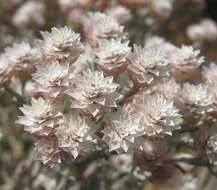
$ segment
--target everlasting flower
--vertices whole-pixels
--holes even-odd
[[[163,96],[169,100],[171,100],[175,102],[176,102],[177,98],[178,99],[180,91],[180,85],[173,79],[169,79],[171,80],[165,81],[163,82],[158,84],[155,86],[154,87],[154,92],[156,92],[163,95]]]
[[[183,86],[181,93],[181,98],[182,100],[188,108],[189,111],[203,114],[204,113],[211,111],[211,107],[213,103],[213,98],[208,92],[208,91],[207,87],[200,84],[201,85],[194,85],[187,83]]]
[[[45,22],[45,17],[44,12],[45,14],[45,8],[46,8],[44,3],[39,1],[30,0],[23,4],[17,11],[13,17],[13,24],[18,27],[25,27],[30,25],[31,24],[40,26],[44,24]]]
[[[96,47],[98,44],[100,40],[109,39],[113,38],[114,39],[119,38],[123,38],[124,36],[123,30],[124,30],[123,26],[119,25],[119,23],[114,19],[112,17],[102,13],[96,12],[98,13],[90,13],[84,22],[84,29],[86,37],[89,41],[91,45],[91,46]]]
[[[99,43],[99,47],[96,52],[97,58],[97,62],[104,72],[108,74],[114,75],[119,73],[122,71],[127,67],[129,56],[131,50],[132,49],[128,46],[129,42],[121,42],[121,39],[116,40],[112,39],[111,40],[101,41],[103,42]]]
[[[41,87],[41,89],[39,89],[39,92],[44,93],[44,94],[54,98],[58,96],[62,96],[64,91],[69,84],[69,65],[65,64],[66,65],[61,65],[57,62],[59,61],[53,61],[50,63],[39,65],[37,65],[37,69],[36,73],[33,74],[33,78]]]
[[[108,111],[108,108],[115,107],[117,106],[116,103],[117,100],[120,96],[116,91],[119,85],[118,84],[113,82],[113,77],[104,77],[103,72],[96,71],[92,71],[88,70],[89,71],[82,73],[84,74],[78,75],[75,79],[75,85],[70,89],[66,91],[66,95],[67,94],[71,97],[72,101],[72,106],[73,108],[77,108],[86,113],[88,113],[94,116],[95,116],[101,112]]]
[[[7,58],[3,55],[1,56],[0,57],[0,88],[4,85],[6,85],[10,80],[11,79],[13,70],[13,66],[9,64],[9,62]]]
[[[137,114],[140,119],[140,122],[143,123],[144,127],[144,131],[145,135],[149,136],[153,136],[172,135],[172,131],[180,128],[180,124],[182,120],[182,118],[180,114],[179,115],[179,110],[174,106],[172,101],[166,99],[164,96],[160,95],[154,95],[152,96],[148,95],[144,95],[139,99],[134,100],[136,116]]]
[[[46,100],[42,98],[36,99],[32,98],[31,101],[31,105],[25,105],[22,107],[20,109],[24,115],[25,116],[19,116],[19,117],[16,123],[19,124],[23,125],[25,130],[33,134],[41,135],[43,136],[47,136],[52,132],[54,128],[58,126],[58,125],[61,121],[62,115],[62,106],[57,103]]]
[[[204,61],[204,57],[200,56],[199,57],[200,51],[201,50],[194,50],[192,46],[187,46],[183,45],[179,50],[171,56],[172,70],[174,77],[179,80],[186,80],[192,77],[193,74],[198,71],[199,68]]]
[[[84,48],[80,41],[80,34],[78,34],[74,32],[70,29],[66,27],[60,28],[54,28],[56,27],[52,28],[50,33],[48,32],[41,32],[43,39],[44,39],[42,45],[42,54],[43,54],[45,58],[51,58],[64,61],[68,61],[68,62],[72,63],[78,59],[79,57],[83,52],[83,48]]]
[[[215,22],[210,19],[202,19],[199,24],[195,24],[191,25],[187,28],[187,34],[190,39],[194,41],[198,40],[199,41],[208,41],[212,42],[212,41],[217,39],[217,26]]]
[[[161,50],[155,47],[150,48],[146,47],[143,48],[139,46],[135,45],[134,48],[134,52],[130,60],[131,63],[128,65],[128,69],[130,76],[134,82],[144,85],[144,84],[148,85],[152,83],[153,81],[169,75],[168,71],[168,67],[169,61]]]
[[[104,134],[103,140],[109,145],[109,151],[116,151],[119,153],[128,152],[132,152],[134,148],[140,149],[141,147],[142,142],[143,142],[141,137],[144,133],[144,131],[143,127],[140,123],[139,120],[127,114],[122,114],[121,113],[120,118],[112,119],[111,124],[110,124],[103,130],[102,131]]]
[[[54,164],[60,163],[60,159],[62,155],[62,151],[58,148],[57,147],[57,139],[50,137],[52,138],[44,138],[40,139],[40,141],[36,143],[35,149],[36,153],[36,159],[41,161],[43,164],[47,164],[51,166],[56,165]]]
[[[121,24],[126,24],[131,20],[132,16],[131,12],[130,11],[130,10],[123,6],[119,5],[120,6],[115,6],[107,10],[107,14],[109,15],[115,19]]]
[[[4,55],[7,59],[9,63],[13,68],[13,72],[20,72],[23,74],[27,75],[28,71],[31,75],[31,71],[32,73],[34,69],[34,65],[33,64],[36,59],[37,53],[37,51],[31,47],[28,43],[23,42],[19,44],[16,43],[11,47],[6,48],[5,51]]]
[[[209,67],[204,67],[203,70],[203,76],[206,82],[211,83],[217,80],[217,65],[215,63],[211,63]]]
[[[145,40],[145,47],[150,48],[159,48],[162,52],[166,54],[167,57],[169,57],[175,52],[179,49],[174,45],[167,41],[163,38],[158,36],[153,36]]]
[[[72,115],[65,115],[64,118],[63,122],[60,127],[57,128],[57,130],[56,134],[58,138],[58,147],[59,147],[65,151],[71,153],[75,159],[78,155],[83,153],[88,152],[93,148],[93,143],[96,141],[93,132],[91,132],[91,129],[87,122],[81,117],[80,116],[75,114],[70,114]]]
[[[155,18],[156,20],[161,21],[163,21],[161,20],[169,17],[173,7],[172,2],[173,4],[173,0],[160,0],[162,1],[154,0],[147,0],[148,5],[151,13]]]

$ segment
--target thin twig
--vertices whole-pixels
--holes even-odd
[[[4,86],[6,87],[4,87],[6,91],[14,97],[22,104],[26,103],[26,101],[22,96],[12,89],[8,87]]]

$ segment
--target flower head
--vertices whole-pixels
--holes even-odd
[[[180,123],[182,119],[181,115],[179,114],[179,110],[174,106],[172,101],[166,99],[164,96],[160,95],[152,95],[154,96],[147,95],[143,95],[140,100],[135,101],[136,112],[135,114],[139,116],[140,121],[144,126],[144,133],[149,136],[162,135],[163,135],[167,134],[172,135],[172,131],[180,128]]]
[[[52,61],[51,63],[47,63],[42,65],[36,65],[37,69],[36,73],[33,74],[33,78],[37,83],[41,85],[41,89],[38,90],[51,97],[55,97],[63,95],[63,92],[65,89],[69,84],[69,65],[60,65],[58,61]]]
[[[41,138],[39,142],[36,143],[35,147],[36,155],[36,159],[41,161],[43,164],[47,164],[51,166],[56,165],[54,164],[60,163],[60,159],[62,155],[62,151],[58,148],[57,147],[57,139],[52,137],[48,138]]]
[[[166,98],[170,100],[174,100],[173,101],[177,100],[177,99],[179,95],[180,89],[180,85],[173,79],[169,79],[171,80],[165,81],[154,86],[154,92],[156,92],[163,95]]]
[[[116,151],[119,153],[128,152],[132,152],[134,148],[135,148],[139,149],[142,142],[142,138],[138,138],[140,137],[144,134],[144,130],[138,119],[135,118],[135,117],[128,114],[123,114],[123,113],[119,115],[119,118],[114,119],[113,117],[112,120],[108,126],[102,131],[104,134],[103,140],[109,145],[109,151]]]
[[[107,10],[107,14],[111,16],[115,19],[121,24],[126,24],[131,20],[132,16],[131,12],[130,11],[130,10],[123,6],[119,5],[120,6],[115,6]]]
[[[113,38],[114,39],[119,38],[123,38],[123,26],[120,26],[118,22],[113,18],[112,17],[102,13],[97,12],[95,13],[89,13],[89,14],[84,23],[85,27],[84,25],[85,34],[91,45],[95,47],[97,46],[99,41],[105,39],[109,39]]]
[[[0,57],[0,88],[4,85],[8,83],[10,80],[11,79],[13,70],[13,66],[11,65],[10,64],[7,58],[3,55],[1,56]]]
[[[18,121],[17,119],[16,123],[23,125],[25,130],[33,134],[37,133],[37,135],[47,136],[51,133],[52,133],[54,128],[58,126],[58,125],[61,121],[62,115],[62,106],[57,103],[46,100],[42,98],[36,99],[32,98],[31,101],[31,105],[25,105],[22,107],[20,109],[24,115],[25,116],[19,116]]]
[[[50,33],[48,32],[41,32],[43,38],[42,49],[42,54],[47,58],[52,58],[60,60],[68,61],[72,63],[77,60],[79,56],[83,53],[83,48],[84,48],[80,41],[80,35],[74,32],[70,29],[66,27],[60,28],[54,28],[56,27],[52,28]]]
[[[208,92],[208,90],[207,86],[204,86],[200,84],[198,85],[194,85],[187,83],[183,86],[181,93],[181,98],[183,102],[187,107],[189,111],[193,113],[195,112],[199,114],[203,114],[212,111],[213,99],[212,95]]]
[[[13,17],[13,24],[18,27],[25,27],[30,25],[31,24],[37,25],[40,26],[44,24],[45,22],[45,10],[46,8],[44,3],[39,1],[30,0],[30,1],[25,2],[16,12]]]
[[[58,138],[58,147],[62,149],[67,152],[71,153],[75,159],[78,155],[82,153],[88,152],[93,148],[93,144],[96,140],[94,136],[93,132],[91,132],[91,129],[87,122],[80,116],[75,114],[70,114],[64,116],[63,122],[60,127],[57,128],[57,130],[56,134]]]
[[[209,67],[204,67],[203,70],[203,76],[206,81],[206,82],[211,83],[214,81],[216,81],[217,77],[217,65],[215,63],[211,63]]]
[[[208,92],[207,87],[200,84],[201,85],[194,85],[187,83],[183,85],[182,92],[182,96],[181,96],[184,101],[189,105],[196,106],[208,106],[212,104],[212,98]]]
[[[23,42],[21,43],[16,43],[11,47],[7,47],[4,54],[5,58],[6,58],[13,69],[14,73],[16,71],[29,71],[33,66],[33,64],[36,58],[36,50],[32,48],[31,47],[28,43]]]
[[[67,94],[72,98],[72,106],[92,115],[95,116],[100,113],[100,112],[105,111],[109,108],[114,107],[116,107],[116,101],[119,97],[120,96],[116,91],[119,85],[118,84],[113,82],[113,77],[105,77],[102,72],[97,71],[93,71],[87,70],[89,71],[82,73],[84,74],[78,75],[76,79],[75,77],[75,83],[73,87],[72,85],[72,88],[67,90],[66,93]]]
[[[117,39],[117,40],[112,39],[110,40],[101,41],[101,43],[99,43],[99,46],[96,52],[97,58],[97,62],[103,70],[105,72],[109,74],[116,74],[122,71],[127,67],[128,59],[131,50],[132,49],[128,46],[129,42],[121,42],[121,39]]]
[[[128,70],[133,81],[135,81],[140,84],[149,84],[153,82],[155,80],[169,75],[167,66],[169,63],[169,61],[161,50],[156,47],[149,47],[151,48],[145,47],[143,48],[139,46],[135,45],[134,48],[134,52],[130,60],[131,64],[129,64],[128,69]]]
[[[172,72],[175,78],[181,80],[185,80],[191,78],[198,70],[201,65],[204,61],[204,57],[200,56],[199,57],[200,51],[201,50],[194,50],[192,46],[187,46],[183,45],[180,49],[175,52],[174,53],[170,58],[172,65]]]
[[[212,41],[217,39],[217,26],[215,22],[210,19],[206,19],[208,18],[201,20],[200,23],[191,25],[187,28],[187,34],[189,38],[193,41],[208,41],[212,42]]]

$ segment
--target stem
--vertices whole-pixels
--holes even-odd
[[[19,94],[15,91],[10,88],[5,86],[6,87],[4,87],[6,91],[14,97],[22,104],[26,103],[26,100]]]

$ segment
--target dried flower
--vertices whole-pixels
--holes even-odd
[[[86,37],[91,45],[91,46],[95,47],[98,45],[99,41],[105,39],[109,39],[113,38],[114,39],[119,38],[123,38],[124,37],[123,28],[124,30],[123,26],[120,26],[118,22],[113,18],[112,17],[102,13],[97,12],[95,13],[89,13],[88,17],[85,19],[84,24],[84,30]]]
[[[188,108],[189,111],[193,113],[195,112],[201,114],[203,114],[212,110],[211,107],[213,103],[213,97],[208,92],[207,86],[204,86],[200,84],[198,85],[194,85],[187,83],[186,82],[183,86],[181,93],[181,98],[184,103]]]
[[[192,46],[186,46],[184,45],[171,56],[172,70],[174,77],[178,80],[186,80],[190,78],[194,75],[194,73],[198,71],[199,68],[204,61],[204,57],[198,55],[200,54],[200,50],[194,50]]]
[[[57,139],[52,137],[50,138],[44,138],[40,139],[40,141],[36,143],[35,147],[36,155],[36,159],[41,161],[43,164],[47,164],[51,166],[56,165],[54,164],[60,163],[60,159],[62,154],[61,150],[57,148]]]
[[[141,125],[139,120],[127,114],[120,113],[120,114],[119,118],[114,119],[113,117],[112,120],[110,124],[104,129],[102,131],[104,134],[103,140],[109,145],[109,151],[117,151],[118,153],[129,152],[127,153],[132,153],[133,149],[135,148],[139,149],[143,147],[141,145],[143,142],[141,137],[144,133],[144,130],[142,125]]]
[[[83,112],[88,113],[94,116],[95,116],[101,112],[108,111],[108,108],[115,107],[117,107],[116,102],[120,95],[116,92],[117,89],[119,85],[118,84],[113,82],[113,77],[104,77],[103,72],[95,71],[87,70],[89,71],[83,73],[83,74],[79,75],[74,79],[75,85],[66,91],[66,95],[67,94],[71,97],[72,101],[72,107],[80,109]]]
[[[13,68],[13,72],[19,72],[23,74],[28,76],[32,73],[34,69],[34,65],[33,65],[36,59],[37,55],[37,51],[28,44],[28,43],[23,42],[21,43],[16,43],[11,47],[6,48],[5,51],[4,55],[7,59],[9,63]]]
[[[171,100],[175,102],[176,102],[179,96],[180,90],[180,85],[173,79],[169,79],[171,80],[165,81],[154,86],[154,93],[158,93],[163,95],[163,96],[169,100]]]
[[[107,10],[107,14],[114,18],[115,19],[121,24],[123,24],[123,25],[128,23],[131,19],[132,18],[132,14],[131,14],[130,10],[123,6],[119,5],[120,6],[115,6]]]
[[[151,13],[155,18],[156,20],[160,21],[164,20],[164,19],[169,17],[172,10],[173,6],[172,7],[173,0],[160,0],[162,1],[154,0],[147,0],[148,5]]]
[[[31,101],[31,105],[25,105],[22,107],[20,109],[24,115],[25,116],[19,116],[17,121],[15,123],[23,125],[25,130],[33,134],[33,133],[37,133],[37,135],[47,136],[52,132],[54,128],[58,126],[58,125],[61,121],[63,108],[62,109],[62,105],[58,104],[58,103],[43,99],[44,98],[40,98],[38,99],[32,98]]]
[[[67,62],[72,63],[76,61],[83,52],[83,50],[84,46],[81,44],[80,39],[80,34],[78,34],[74,32],[70,29],[66,27],[60,28],[54,28],[56,27],[52,28],[50,33],[48,32],[41,32],[42,38],[43,36],[42,50],[42,54],[43,54],[45,58],[50,59],[50,58],[55,59],[67,61]]]
[[[60,65],[58,61],[51,61],[53,62],[41,65],[36,65],[37,69],[36,73],[33,74],[33,80],[34,80],[42,87],[38,89],[39,91],[40,92],[51,97],[55,97],[62,96],[64,91],[69,84],[69,66],[68,64]]]
[[[31,0],[25,3],[18,9],[13,17],[13,24],[18,27],[25,27],[30,25],[31,24],[40,26],[44,24],[45,22],[45,5],[43,2]]]
[[[157,36],[153,36],[145,40],[145,47],[150,48],[158,48],[163,52],[165,53],[168,58],[170,58],[172,54],[178,50],[178,47],[177,47],[164,39],[164,38]]]
[[[97,62],[104,72],[108,74],[114,75],[119,73],[125,69],[127,67],[129,55],[131,50],[132,49],[128,46],[129,42],[121,42],[121,39],[116,40],[112,39],[110,40],[102,41],[99,43],[99,47],[96,52],[97,58]]]
[[[166,135],[172,135],[172,131],[180,128],[181,120],[182,122],[182,117],[179,113],[179,110],[175,107],[174,106],[172,101],[168,100],[163,96],[158,94],[153,96],[147,95],[142,95],[139,100],[138,97],[135,101],[134,99],[135,108],[135,112],[136,114],[139,118],[141,123],[143,123],[144,127],[144,131],[145,135],[149,136]]]
[[[216,81],[217,77],[217,65],[215,63],[211,63],[209,67],[203,67],[203,76],[206,81],[206,82],[211,83],[214,81]]]
[[[90,127],[86,121],[80,116],[75,114],[70,114],[64,116],[63,122],[60,127],[57,128],[57,130],[56,134],[58,138],[58,147],[59,147],[65,151],[71,153],[75,159],[78,155],[83,153],[88,152],[93,148],[93,144],[96,140],[92,131]]]
[[[11,66],[7,58],[3,55],[1,56],[0,57],[0,88],[4,85],[8,84],[8,83],[10,80],[12,76],[13,68],[12,64]]]
[[[151,47],[151,48],[146,47],[142,48],[141,46],[134,45],[134,52],[131,58],[130,59],[131,64],[128,65],[128,69],[130,76],[134,82],[144,85],[144,84],[149,85],[155,80],[160,79],[169,75],[167,66],[169,63],[169,61],[161,50],[155,47]]]
[[[200,23],[191,25],[187,28],[187,34],[190,39],[194,41],[206,41],[211,42],[217,39],[217,26],[215,22],[210,19],[207,18],[202,20],[201,19]]]

